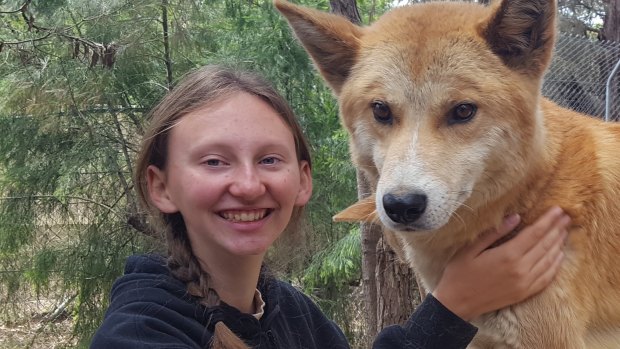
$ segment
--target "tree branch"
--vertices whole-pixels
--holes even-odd
[[[26,10],[28,5],[30,4],[31,0],[27,0],[19,9],[11,11],[0,11],[0,14],[13,14],[25,11]]]
[[[163,33],[164,55],[164,59],[166,67],[167,76],[167,80],[168,90],[172,89],[173,80],[172,69],[172,64],[170,54],[169,40],[168,23],[168,0],[162,0],[162,21]]]
[[[132,227],[137,231],[147,236],[157,238],[159,237],[158,233],[146,222],[146,215],[137,213],[138,214],[127,215],[127,221],[128,225]]]
[[[53,195],[24,195],[22,196],[4,196],[0,197],[0,200],[10,200],[33,199],[54,199],[60,202],[60,198],[74,199],[95,204],[104,208],[116,214],[120,214],[111,207],[107,205],[93,200],[85,197],[66,195],[61,197]]]
[[[26,43],[30,43],[32,42],[44,40],[48,38],[52,35],[52,33],[48,33],[44,36],[39,38],[34,39],[30,39],[21,41],[16,41],[12,42],[0,41],[0,45],[18,45]]]

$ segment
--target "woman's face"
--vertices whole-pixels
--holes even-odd
[[[312,184],[309,166],[305,161],[300,162],[296,154],[294,137],[290,129],[280,116],[266,103],[254,95],[240,92],[213,105],[206,106],[183,117],[170,131],[166,169],[160,169],[152,165],[148,168],[147,177],[152,201],[164,213],[180,212],[185,222],[194,253],[199,257],[210,255],[227,255],[236,256],[263,255],[283,231],[289,222],[294,206],[304,206],[311,196]]]

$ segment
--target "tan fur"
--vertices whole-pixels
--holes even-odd
[[[335,215],[333,218],[334,222],[347,222],[351,223],[360,222],[377,223],[379,222],[377,214],[375,208],[375,197],[370,197],[361,200]]]
[[[358,27],[337,16],[275,0],[276,7],[286,18],[339,100],[341,120],[350,134],[351,155],[355,165],[371,179],[375,195],[374,201],[363,201],[337,215],[336,220],[380,220],[387,230],[394,231],[405,250],[407,259],[420,275],[425,287],[432,290],[451,256],[481,232],[498,224],[506,214],[518,212],[527,225],[553,205],[561,205],[573,218],[563,268],[552,285],[539,295],[517,305],[483,316],[474,322],[481,329],[471,347],[525,349],[620,348],[620,271],[617,260],[620,252],[620,124],[607,124],[562,108],[541,97],[542,76],[551,59],[555,32],[555,3],[551,0],[498,0],[490,7],[469,3],[444,2],[418,4],[393,10],[368,27]],[[401,194],[424,193],[428,198],[427,208],[416,222],[398,223],[389,219],[382,201],[386,194]],[[477,105],[476,116],[470,122],[454,124],[448,122],[454,106],[464,102]],[[373,114],[372,104],[378,100],[388,105],[395,119],[389,125],[378,123]]]

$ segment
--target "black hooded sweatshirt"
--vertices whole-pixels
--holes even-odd
[[[289,284],[272,278],[262,278],[258,286],[265,302],[264,315],[258,320],[250,314],[243,314],[235,308],[224,304],[207,308],[187,292],[185,284],[172,276],[163,257],[155,255],[129,256],[125,269],[125,274],[114,283],[111,294],[111,301],[103,323],[96,333],[91,343],[91,349],[142,349],[171,349],[208,348],[213,334],[215,322],[222,321],[252,348],[263,349],[271,348],[338,349],[350,348],[340,328],[323,314],[313,301]],[[475,327],[456,316],[429,294],[404,326],[391,326],[384,329],[375,340],[374,349],[400,348],[421,349],[435,348],[440,349],[465,348],[477,331]]]

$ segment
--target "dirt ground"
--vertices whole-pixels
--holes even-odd
[[[65,348],[75,343],[71,337],[71,320],[68,318],[59,322],[42,324],[40,321],[34,321],[30,323],[9,325],[0,324],[0,349],[23,349],[27,348],[38,349],[56,349]]]
[[[65,312],[61,313],[52,321],[50,320],[49,313],[53,306],[48,302],[40,300],[36,301],[27,301],[23,303],[24,307],[18,311],[19,316],[13,316],[8,321],[8,317],[0,318],[0,349],[56,349],[65,348],[72,345],[75,345],[75,341],[72,337],[72,321],[71,316]]]

